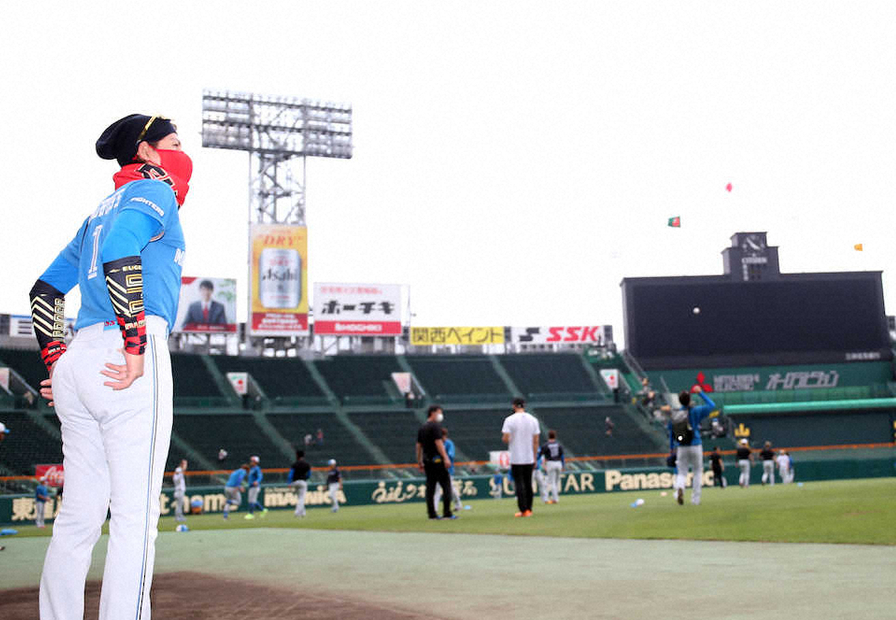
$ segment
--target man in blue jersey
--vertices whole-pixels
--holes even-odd
[[[699,386],[694,386],[693,392],[700,395],[706,404],[692,407],[690,394],[686,391],[681,392],[678,397],[681,407],[673,411],[667,405],[662,408],[670,414],[668,429],[670,440],[670,449],[676,449],[677,480],[676,485],[676,499],[679,505],[683,504],[687,476],[690,468],[693,472],[693,487],[691,501],[692,505],[699,505],[702,491],[703,456],[702,442],[700,432],[700,423],[717,408],[715,404],[702,390]]]
[[[230,511],[235,508],[238,509],[241,503],[242,497],[241,493],[250,468],[249,464],[244,464],[232,472],[229,477],[224,489],[225,499],[225,505],[223,511],[223,519],[228,519]]]
[[[45,528],[45,523],[44,522],[45,518],[46,502],[50,501],[48,488],[45,484],[46,480],[45,478],[41,478],[38,485],[35,488],[35,524],[37,528]]]
[[[187,193],[193,165],[183,150],[174,125],[164,117],[132,114],[111,124],[95,143],[99,157],[116,160],[121,167],[113,176],[116,191],[103,199],[31,289],[30,297],[34,329],[49,377],[41,383],[41,394],[54,405],[61,424],[67,496],[58,515],[46,557],[40,590],[40,616],[43,620],[83,618],[85,581],[92,553],[108,511],[112,514],[100,605],[101,618],[148,618],[162,480],[170,441],[173,410],[171,365],[166,340],[176,316],[185,246],[178,211]],[[77,285],[80,289],[81,305],[75,325],[76,335],[68,349],[64,342],[64,296]]]
[[[263,474],[260,465],[260,459],[257,455],[250,457],[250,469],[248,475],[248,513],[244,518],[249,519],[253,519],[255,509],[260,510],[263,517],[269,511],[258,502],[258,497],[261,489],[260,485],[263,478]]]

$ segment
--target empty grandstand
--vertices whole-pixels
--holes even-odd
[[[512,395],[503,379],[498,373],[492,360],[484,356],[453,356],[435,356],[407,357],[408,362],[419,382],[425,387],[431,398],[438,402],[449,403],[500,402],[509,400]]]

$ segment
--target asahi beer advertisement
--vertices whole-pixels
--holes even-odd
[[[309,307],[307,289],[307,227],[277,224],[257,224],[250,227],[251,262],[250,267],[250,330],[253,335],[288,336],[308,334],[308,315]]]
[[[383,336],[393,336],[402,334],[401,317],[401,284],[358,284],[336,283],[315,283],[314,294],[314,335]]]
[[[233,333],[237,332],[236,311],[236,279],[188,277],[182,277],[182,282],[175,330],[186,333]]]

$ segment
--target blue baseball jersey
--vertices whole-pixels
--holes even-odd
[[[142,265],[145,314],[163,317],[168,322],[169,330],[173,328],[178,306],[185,243],[174,193],[168,184],[154,179],[144,179],[127,183],[107,197],[85,221],[75,236],[40,278],[65,294],[77,284],[81,291],[81,305],[75,325],[75,330],[98,323],[115,324],[116,317],[108,294],[103,271],[104,249],[133,233],[114,226],[123,213],[136,212],[149,216],[134,220],[140,225],[132,228],[146,227],[146,233],[135,238],[148,237],[140,252]]]
[[[246,477],[247,473],[245,469],[240,468],[232,472],[227,481],[226,486],[229,487],[236,487],[240,486]]]
[[[690,424],[693,430],[694,437],[690,445],[693,446],[702,445],[702,441],[699,427],[701,422],[713,411],[717,408],[716,404],[703,392],[698,393],[706,403],[705,405],[690,407],[688,412]],[[670,441],[670,449],[674,449],[677,443],[673,429],[673,425],[670,421],[667,425]]]
[[[38,484],[35,489],[35,501],[47,501],[43,498],[47,498],[49,495],[47,487],[42,484]]]
[[[248,483],[251,485],[256,482],[260,483],[263,478],[263,475],[260,466],[256,465],[250,468],[248,476]]]
[[[454,442],[450,439],[445,439],[443,443],[446,453],[449,458],[451,462],[451,466],[448,470],[449,474],[452,475],[454,474],[455,447]]]

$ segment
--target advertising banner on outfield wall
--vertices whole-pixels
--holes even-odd
[[[233,333],[237,332],[236,313],[236,279],[214,278],[182,277],[182,282],[177,317],[175,323],[175,331],[186,333]]]
[[[611,331],[608,326],[592,325],[590,326],[549,326],[527,327],[511,327],[511,334],[512,344],[583,344],[606,345],[611,341]]]
[[[401,285],[393,284],[314,283],[314,332],[316,336],[326,335],[339,336],[393,336],[402,334],[401,317]]]
[[[487,327],[411,327],[410,332],[411,344],[415,346],[456,345],[482,345],[505,344],[505,331],[503,326],[489,326]]]
[[[672,490],[674,475],[669,468],[627,468],[579,472],[563,472],[560,479],[560,493],[565,495]],[[339,492],[339,503],[349,506],[425,502],[425,480],[421,478],[406,479],[347,481]],[[893,459],[877,459],[857,459],[798,461],[796,468],[798,480],[805,481],[893,477]],[[462,500],[485,499],[497,496],[500,488],[502,497],[513,498],[514,490],[510,476],[479,475],[454,478],[454,484]],[[34,494],[0,496],[0,524],[13,525],[33,521],[35,516]],[[187,504],[199,503],[204,513],[222,513],[226,498],[220,486],[188,487],[185,498]],[[260,500],[266,509],[294,509],[296,504],[296,489],[284,484],[263,485]],[[332,503],[326,485],[311,483],[306,494],[307,508],[328,507]],[[161,497],[161,517],[174,516],[173,487],[164,487]],[[45,503],[45,517],[49,522],[57,513],[61,502],[57,499]],[[730,466],[724,473],[730,487],[735,485],[740,471]],[[704,471],[702,479],[704,487],[712,486],[714,480],[712,471]],[[758,480],[762,473],[761,463],[755,463],[751,476]],[[174,529],[174,521],[160,522],[160,530]],[[662,500],[658,493],[650,501],[673,501],[670,497]],[[239,510],[247,509],[245,493]],[[690,486],[693,474],[689,474],[688,481]]]
[[[289,336],[308,334],[308,315],[307,272],[308,252],[306,227],[281,224],[253,224],[250,228],[250,306],[249,327],[251,335]]]

